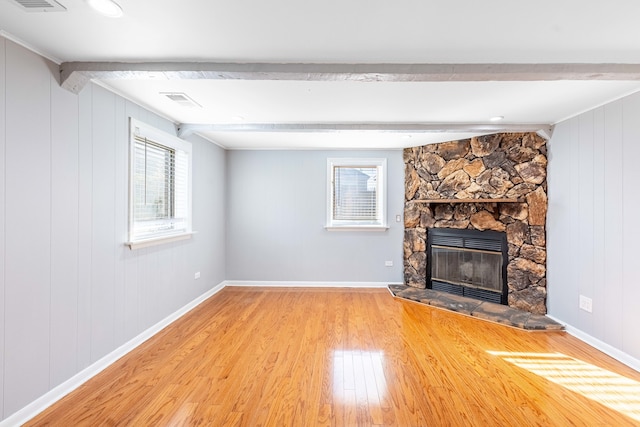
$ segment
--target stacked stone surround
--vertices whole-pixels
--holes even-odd
[[[506,231],[509,250],[507,273],[509,306],[537,314],[546,314],[546,250],[547,174],[546,141],[535,133],[499,134],[404,149],[405,175],[405,199],[404,272],[406,285],[418,288],[426,288],[426,244],[428,228],[443,228]],[[517,203],[474,202],[429,204],[417,201],[432,199],[518,199]]]

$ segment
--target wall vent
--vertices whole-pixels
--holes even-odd
[[[16,4],[22,9],[27,12],[63,12],[67,9],[59,3],[54,0],[12,0],[12,3]]]

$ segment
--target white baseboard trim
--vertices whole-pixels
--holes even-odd
[[[385,288],[390,284],[397,284],[393,282],[337,282],[293,281],[249,281],[227,280],[225,283],[226,286],[235,287],[292,287],[315,288]]]
[[[0,427],[7,427],[21,425],[25,423],[102,371],[119,359],[143,343],[169,325],[224,288],[226,282],[222,282],[149,328],[105,356],[95,362],[72,377],[5,419],[0,422]]]
[[[590,335],[570,325],[563,321],[558,319],[553,316],[546,315],[551,319],[565,325],[566,332],[606,354],[626,365],[639,372],[640,372],[640,360],[635,358],[624,352]]]

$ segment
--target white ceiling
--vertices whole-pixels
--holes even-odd
[[[81,0],[58,0],[67,12],[27,13],[11,0],[0,0],[0,34],[27,46],[58,63],[73,62],[158,62],[360,64],[543,64],[559,63],[570,71],[571,64],[640,64],[640,4],[637,0],[601,1],[561,1],[515,2],[511,0],[460,1],[364,0],[310,2],[295,0],[260,1],[252,0],[219,1],[205,0],[116,0],[125,12],[123,18],[106,18],[95,13]],[[159,73],[141,78],[124,78],[122,73],[103,76],[100,84],[163,115],[176,123],[222,125],[224,131],[202,126],[197,133],[228,148],[398,148],[467,137],[480,133],[477,125],[490,124],[489,117],[504,115],[503,126],[553,124],[602,104],[640,90],[640,75],[611,80],[594,79],[556,80],[529,78],[524,81],[511,81],[505,77],[485,78],[481,81],[410,81],[278,80],[266,75],[265,79],[238,80],[178,79]],[[192,108],[180,106],[161,93],[184,92],[201,106]],[[425,124],[430,131],[397,131],[404,124]],[[324,125],[323,132],[299,131],[303,126]],[[375,132],[376,123],[386,132]]]

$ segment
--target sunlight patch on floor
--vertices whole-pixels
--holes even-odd
[[[508,362],[527,370],[552,382],[600,403],[633,419],[640,421],[640,382],[625,377],[607,370],[570,357],[560,353],[511,352],[495,351],[488,351],[488,353],[502,358]]]

